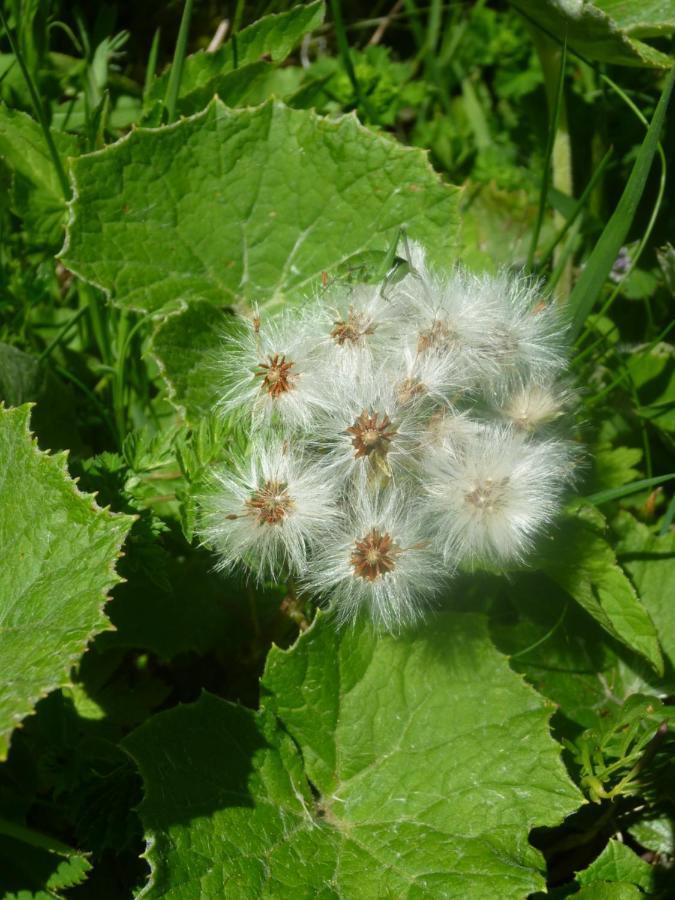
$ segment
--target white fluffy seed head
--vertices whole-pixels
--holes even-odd
[[[315,317],[320,345],[328,366],[349,372],[355,367],[365,367],[374,365],[387,356],[392,342],[400,330],[400,317],[398,308],[389,298],[382,284],[370,285],[336,284],[331,286],[316,304]]]
[[[487,377],[494,377],[498,369],[485,338],[495,320],[495,309],[474,303],[467,286],[467,278],[462,272],[455,272],[441,279],[413,271],[396,286],[396,298],[406,322],[405,331],[407,343],[420,355],[446,362],[462,374],[462,382],[477,383]]]
[[[336,491],[321,469],[282,443],[255,448],[247,459],[240,462],[232,469],[223,469],[213,473],[211,483],[201,499],[201,535],[218,553],[217,569],[229,570],[242,561],[258,580],[304,571],[308,552],[333,526],[337,518]]]
[[[449,353],[420,352],[410,341],[406,341],[399,352],[393,352],[386,367],[398,402],[403,406],[416,403],[430,410],[455,405],[468,395],[471,384],[466,372],[458,361]]]
[[[225,390],[219,407],[224,415],[239,415],[251,419],[253,427],[258,429],[277,421],[288,427],[303,427],[309,422],[314,411],[322,403],[321,380],[321,364],[317,354],[317,337],[315,323],[309,318],[296,313],[286,313],[270,319],[255,313],[251,319],[241,319],[239,329],[226,339],[222,354],[222,371]]]
[[[545,380],[556,376],[564,369],[566,358],[566,338],[567,326],[560,309],[554,302],[542,298],[540,282],[531,277],[502,272],[496,276],[485,275],[471,276],[470,280],[476,303],[485,303],[496,310],[496,316],[486,336],[490,352],[498,364],[500,377]],[[499,379],[494,377],[493,383],[498,383]]]
[[[325,598],[340,624],[352,622],[362,616],[370,619],[379,629],[396,632],[420,619],[443,580],[439,558],[435,555],[429,535],[424,533],[423,518],[411,497],[391,490],[373,493],[366,491],[360,493],[347,513],[342,527],[325,541],[310,563],[303,583],[307,589]]]
[[[224,415],[239,417],[248,428],[249,457],[231,469],[216,472],[202,500],[201,536],[217,550],[220,569],[242,562],[260,579],[296,574],[305,588],[328,598],[341,623],[365,613],[380,627],[396,631],[418,618],[433,594],[458,565],[508,568],[525,562],[537,539],[547,532],[574,477],[578,457],[575,446],[564,438],[575,394],[561,382],[565,361],[565,327],[557,307],[544,303],[536,280],[506,273],[479,276],[457,268],[444,272],[432,270],[419,243],[405,246],[410,271],[376,285],[335,285],[300,309],[268,319],[258,314],[243,322],[236,336],[228,338],[218,361],[226,387],[219,408]]]
[[[494,401],[495,413],[518,429],[528,433],[542,432],[559,423],[572,407],[574,402],[574,393],[566,386],[555,382],[519,381],[506,385]]]
[[[419,405],[414,398],[401,403],[395,383],[386,372],[379,370],[356,371],[335,381],[333,403],[326,403],[321,413],[317,417],[311,442],[319,451],[327,476],[341,483],[385,483],[392,479],[396,482],[412,475],[416,469],[421,436],[425,420]]]
[[[459,268],[443,274],[432,271],[420,245],[411,242],[406,250],[411,271],[395,288],[395,298],[415,330],[417,345],[421,352],[452,355],[465,379],[471,379],[480,388],[491,390],[504,378],[520,375],[538,378],[549,377],[561,371],[565,363],[565,343],[566,325],[558,307],[543,300],[537,279],[505,272],[477,275]]]
[[[426,487],[429,498],[429,512],[434,526],[437,544],[449,564],[487,564],[503,567],[521,563],[532,548],[535,540],[551,523],[559,510],[565,488],[573,482],[575,470],[573,446],[568,442],[552,440],[536,443],[511,427],[490,425],[474,438],[455,450],[435,456]]]

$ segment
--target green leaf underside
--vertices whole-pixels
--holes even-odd
[[[183,114],[193,113],[206,106],[216,93],[231,105],[244,99],[247,84],[261,72],[266,72],[269,66],[259,61],[264,55],[276,63],[283,61],[306,33],[310,32],[323,23],[325,4],[321,1],[295,7],[287,12],[266,16],[244,29],[214,53],[200,51],[184,59],[177,109]],[[147,100],[151,102],[164,99],[169,76],[168,70],[152,83]]]
[[[429,246],[432,255],[451,257],[455,239],[458,190],[442,183],[422,153],[365,130],[352,115],[333,121],[271,101],[255,109],[229,110],[216,98],[203,113],[162,129],[139,129],[105,150],[75,159],[73,166],[75,195],[63,258],[65,266],[108,291],[119,305],[151,311],[180,305],[188,300],[205,300],[220,306],[239,300],[266,302],[304,296],[322,275],[364,250],[386,250],[400,227]]]
[[[671,62],[667,55],[644,43],[629,36],[609,14],[611,10],[599,9],[600,4],[609,7],[610,3],[596,4],[580,0],[512,0],[515,7],[557,40],[562,40],[565,36],[570,47],[590,60],[623,65],[668,68]]]
[[[527,841],[532,825],[553,825],[579,805],[580,796],[569,780],[547,727],[551,708],[509,668],[506,659],[491,646],[482,616],[446,613],[423,630],[398,638],[374,635],[369,629],[337,631],[323,615],[290,651],[271,650],[263,680],[263,710],[257,714],[205,694],[198,703],[155,716],[125,741],[139,765],[145,782],[145,799],[140,809],[149,842],[147,855],[154,872],[143,896],[181,898],[198,896],[367,898],[440,896],[520,898],[543,886],[543,860]]]
[[[4,674],[0,688],[0,759],[6,755],[11,730],[32,711],[35,702],[52,689],[69,684],[69,672],[95,634],[110,627],[102,609],[106,593],[117,581],[113,565],[131,522],[130,517],[114,515],[97,507],[91,497],[80,493],[67,473],[64,455],[50,456],[38,450],[28,432],[29,406],[0,411],[0,458],[3,462],[0,485],[0,648]]]
[[[647,610],[640,601],[631,582],[618,564],[614,551],[603,535],[604,519],[599,511],[584,507],[573,517],[562,523],[555,547],[555,554],[541,561],[542,569],[591,615],[608,633],[645,658],[660,675],[663,671],[663,659],[656,630]]]

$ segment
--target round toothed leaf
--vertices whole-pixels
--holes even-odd
[[[456,235],[458,190],[443,183],[430,167],[424,153],[364,129],[353,115],[331,120],[272,101],[254,109],[228,109],[216,98],[205,111],[166,128],[137,130],[111,146],[73,161],[74,195],[63,261],[74,272],[107,290],[120,305],[151,312],[192,300],[205,300],[220,306],[239,300],[271,303],[302,296],[326,273],[363,251],[386,251],[401,228],[428,244],[432,253],[451,257]]]
[[[290,651],[272,650],[263,679],[263,708],[259,715],[206,694],[195,704],[159,714],[127,738],[126,747],[138,762],[146,785],[140,812],[146,831],[152,876],[142,896],[181,898],[227,894],[230,898],[325,896],[343,898],[446,896],[520,898],[544,886],[544,860],[527,841],[532,826],[555,824],[579,805],[581,798],[567,776],[547,726],[552,709],[510,669],[507,660],[491,644],[483,617],[448,613],[420,631],[397,638],[380,636],[368,629],[335,631],[334,624],[321,615]]]
[[[0,410],[0,560],[0,653],[4,673],[0,690],[0,758],[5,756],[12,729],[31,712],[35,703],[49,691],[69,683],[69,672],[93,636],[111,626],[102,609],[108,591],[118,580],[113,567],[132,519],[99,508],[90,496],[81,493],[67,473],[64,454],[49,455],[40,451],[28,432],[29,405],[16,408]]]
[[[215,52],[202,50],[185,58],[181,74],[177,104],[178,111],[185,115],[202,109],[216,93],[231,106],[237,105],[239,100],[246,99],[247,88],[258,79],[264,78],[270,67],[262,58],[267,57],[274,63],[282,62],[305,35],[321,25],[325,12],[325,4],[319,0],[311,3],[298,5],[287,11],[262,17],[251,25],[239,31]],[[148,106],[165,98],[172,68],[170,67],[150,85],[145,101]]]

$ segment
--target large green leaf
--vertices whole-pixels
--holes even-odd
[[[658,630],[664,653],[669,663],[669,674],[673,683],[671,687],[675,690],[675,604],[673,600],[675,593],[675,530],[661,536],[653,535],[648,527],[624,511],[613,524],[621,538],[617,548],[619,560],[630,576],[638,591],[644,605],[649,612]]]
[[[276,63],[283,61],[306,33],[311,32],[323,22],[325,6],[322,0],[297,7],[285,12],[266,16],[241,31],[215,52],[200,51],[186,58],[183,65],[177,107],[181,114],[191,114],[205,107],[214,95],[218,94],[229,106],[243,101],[251,84],[266,76],[270,66],[260,61],[264,55]],[[169,78],[168,70],[155,80],[148,93],[149,103],[164,99]]]
[[[256,109],[229,110],[215,99],[205,112],[163,129],[139,129],[114,145],[73,161],[75,197],[63,257],[67,267],[108,291],[120,305],[151,311],[201,299],[221,306],[239,299],[268,302],[306,293],[322,274],[364,250],[386,251],[401,227],[447,258],[453,248],[457,213],[457,190],[442,183],[429,166],[424,153],[365,130],[352,115],[331,121],[272,101]]]
[[[58,246],[62,238],[66,207],[63,191],[48,150],[40,125],[26,113],[0,105],[0,156],[5,158],[12,173],[10,199],[11,207],[16,214],[23,218],[25,228],[32,240]],[[63,158],[77,153],[77,142],[75,138],[62,132],[53,132],[52,136],[58,151]]]
[[[595,5],[609,15],[622,31],[632,36],[641,37],[650,37],[669,34],[675,30],[675,0],[595,0]]]
[[[555,545],[550,555],[540,561],[545,572],[599,622],[610,635],[644,657],[659,675],[663,673],[663,659],[656,630],[647,610],[640,601],[633,586],[617,562],[615,553],[604,535],[605,521],[599,512],[589,507],[581,507],[575,516],[562,523]]]
[[[110,627],[102,609],[107,591],[117,580],[113,565],[132,518],[115,515],[96,506],[91,497],[80,493],[67,473],[64,454],[50,456],[39,451],[28,431],[29,406],[13,409],[0,409],[0,458],[3,462],[0,482],[0,650],[4,672],[0,689],[0,757],[4,758],[12,729],[30,712],[37,700],[49,691],[69,683],[69,672],[94,634]]]
[[[0,402],[10,406],[17,406],[29,402],[34,403],[31,423],[41,445],[52,450],[66,448],[77,453],[82,450],[82,442],[78,434],[75,405],[70,387],[58,380],[52,371],[34,357],[16,347],[0,342]]]
[[[573,895],[578,900],[639,900],[645,896],[643,892],[636,886],[625,882],[592,882],[591,884],[582,886],[581,890]]]
[[[592,3],[587,0],[512,0],[514,6],[528,18],[558,40],[566,39],[570,46],[588,59],[623,65],[667,68],[672,63],[667,55],[629,35],[630,25],[634,23],[630,13],[612,19],[611,14],[616,13],[619,3],[603,2]],[[631,33],[640,33],[638,28]],[[648,7],[649,3],[641,5]]]
[[[474,614],[445,614],[415,633],[398,638],[378,636],[368,629],[335,631],[334,623],[321,615],[290,651],[271,650],[263,681],[263,712],[257,715],[207,695],[194,705],[159,714],[127,738],[126,745],[139,764],[146,785],[140,813],[146,829],[152,876],[143,896],[181,898],[226,896],[230,898],[273,897],[379,898],[394,897],[520,898],[543,886],[543,860],[527,841],[532,826],[557,824],[580,803],[580,796],[569,780],[547,726],[552,709],[509,668],[507,661],[490,643],[484,618]]]
[[[537,690],[556,704],[565,721],[558,716],[556,722],[571,739],[582,729],[597,727],[615,707],[620,706],[634,691],[649,692],[650,688],[640,673],[647,669],[639,659],[623,652],[596,621],[564,591],[551,583],[545,576],[537,573],[522,573],[504,586],[498,601],[493,608],[491,632],[500,650],[511,655],[511,665],[524,674]],[[622,660],[621,656],[627,657],[639,671],[635,671]]]

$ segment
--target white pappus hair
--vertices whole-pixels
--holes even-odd
[[[334,524],[338,515],[336,504],[336,491],[321,469],[283,444],[257,447],[251,454],[232,469],[222,469],[213,473],[210,486],[201,499],[202,520],[201,535],[218,553],[218,569],[229,570],[242,561],[258,580],[276,577],[283,571],[297,573],[304,571],[308,552]]]
[[[543,528],[552,522],[559,510],[564,488],[574,477],[574,447],[570,442],[552,439],[536,443],[511,427],[490,425],[470,439],[443,455],[436,455],[430,468],[426,489],[429,499],[429,510],[438,546],[449,565],[487,563],[501,568],[522,562]]]
[[[504,271],[496,275],[475,274],[458,267],[433,270],[421,245],[410,241],[400,248],[409,268],[390,273],[380,284],[334,284],[300,306],[268,319],[259,313],[240,321],[237,334],[225,340],[218,362],[222,387],[218,411],[247,428],[248,455],[228,469],[217,469],[201,499],[200,537],[217,552],[217,567],[227,570],[242,562],[258,579],[284,579],[290,572],[308,595],[326,598],[341,624],[366,614],[378,627],[395,632],[419,618],[440,586],[460,567],[506,569],[525,564],[538,539],[548,533],[578,470],[579,452],[570,435],[576,396],[566,380],[566,325],[556,305],[544,301],[537,280]]]
[[[397,632],[419,619],[442,584],[439,574],[441,563],[423,526],[423,518],[413,498],[392,489],[375,493],[366,490],[358,493],[340,529],[325,540],[320,550],[313,556],[302,582],[305,588],[328,600],[329,608],[341,624],[350,623],[363,614],[376,625],[390,632]]]

